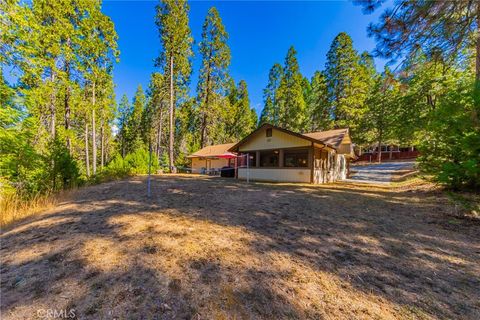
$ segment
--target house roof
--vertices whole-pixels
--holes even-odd
[[[231,147],[235,145],[235,143],[229,143],[227,144],[222,144],[207,146],[188,156],[188,158],[205,157],[213,157],[224,156],[230,152],[228,151]]]
[[[322,141],[335,147],[336,148],[338,148],[344,139],[349,133],[349,129],[347,128],[343,128],[341,129],[337,129],[325,131],[306,133],[302,135],[306,136]]]
[[[333,149],[337,149],[338,148],[328,142],[324,141],[321,140],[316,137],[309,136],[305,134],[302,134],[292,131],[279,127],[269,124],[264,124],[245,137],[240,141],[232,146],[232,147],[227,150],[232,151],[237,151],[238,147],[244,143],[248,140],[258,132],[266,128],[273,128],[280,131],[284,132],[288,134],[302,138],[306,140],[312,141],[312,142],[324,145]]]

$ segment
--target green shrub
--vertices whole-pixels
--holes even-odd
[[[439,100],[437,108],[433,111],[428,130],[429,134],[420,145],[422,155],[419,159],[421,169],[425,172],[433,174],[437,181],[455,189],[480,189],[480,130],[475,123],[478,119],[478,113],[474,113],[475,107],[473,92],[471,85],[460,85]]]
[[[149,152],[142,148],[140,148],[129,154],[125,157],[125,161],[130,170],[130,174],[147,174],[149,165]],[[151,171],[153,174],[157,170],[159,165],[156,157],[152,152],[152,158]]]
[[[99,181],[104,181],[122,178],[129,175],[140,174],[148,174],[149,152],[142,148],[136,150],[132,153],[128,154],[123,158],[118,154],[114,156],[114,157],[103,170],[99,173],[95,179]],[[155,173],[159,166],[158,160],[154,154],[152,154],[152,158],[151,173]]]
[[[126,163],[122,157],[118,154],[114,156],[114,157],[108,164],[101,172],[101,176],[107,180],[124,177],[130,174],[129,169]]]
[[[52,184],[52,190],[68,189],[79,185],[80,171],[76,160],[71,155],[66,147],[64,141],[56,140],[51,143],[49,149],[50,153],[46,160],[49,165],[50,163],[50,173]]]

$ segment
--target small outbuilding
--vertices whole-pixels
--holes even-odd
[[[219,172],[221,168],[226,167],[234,167],[234,163],[236,155],[227,150],[234,146],[234,143],[229,143],[227,144],[223,144],[208,146],[201,149],[191,155],[187,156],[191,161],[191,169],[192,173],[215,173]]]
[[[302,134],[268,124],[264,124],[239,142],[231,146],[227,151],[238,154],[241,161],[236,173],[239,180],[248,178],[252,180],[263,181],[290,182],[312,183],[317,184],[337,181],[347,178],[350,159],[354,157],[353,147],[348,128]]]

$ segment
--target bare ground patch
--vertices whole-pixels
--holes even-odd
[[[247,184],[233,180],[178,175],[155,177],[152,186],[153,200],[146,199],[145,176],[77,190],[71,200],[62,202],[53,210],[14,225],[1,233],[1,312],[4,319],[36,318],[38,309],[74,309],[79,319],[113,318],[204,319],[325,319],[340,318],[344,319],[449,318],[476,319],[480,318],[480,235],[478,222],[452,219],[450,202],[436,191],[404,187],[396,189],[337,184],[325,186],[267,184]]]

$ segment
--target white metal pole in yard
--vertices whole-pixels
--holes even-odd
[[[151,169],[152,151],[151,142],[149,142],[149,154],[148,171],[147,189],[147,197],[150,198],[151,198]]]

